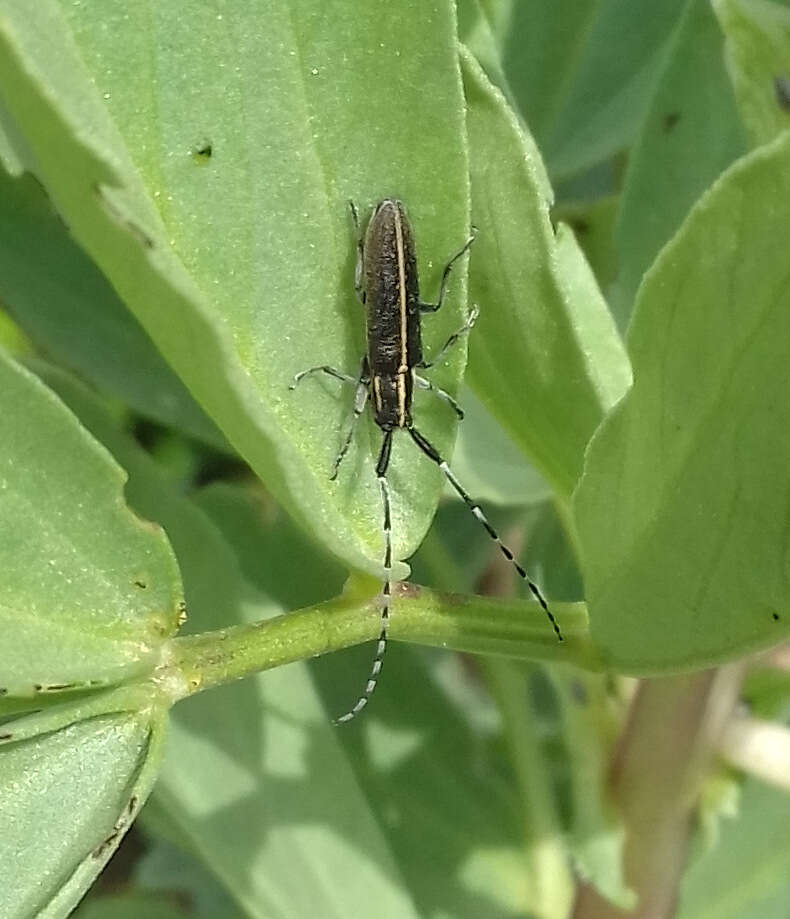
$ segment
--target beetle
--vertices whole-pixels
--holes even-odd
[[[372,667],[365,687],[354,706],[334,721],[341,724],[352,720],[366,706],[377,685],[386,651],[391,601],[392,542],[390,497],[386,474],[389,466],[394,431],[405,430],[422,453],[438,465],[451,485],[523,579],[546,614],[559,641],[564,640],[559,625],[538,588],[496,532],[477,503],[473,501],[431,442],[415,426],[412,415],[414,385],[432,392],[447,402],[461,420],[464,413],[453,397],[417,373],[435,366],[453,345],[473,328],[479,313],[475,305],[463,326],[450,336],[431,361],[426,360],[422,351],[421,316],[439,311],[444,301],[452,266],[467,253],[475,238],[474,231],[443,268],[437,302],[431,303],[420,300],[414,233],[402,201],[387,197],[376,205],[363,236],[360,232],[358,212],[353,202],[349,203],[357,238],[357,252],[354,289],[366,312],[367,348],[357,378],[328,365],[315,366],[296,374],[290,388],[294,389],[304,378],[320,372],[356,386],[352,420],[329,476],[334,481],[353,438],[356,423],[370,401],[374,419],[384,435],[375,468],[383,503],[384,565],[381,611],[381,628]]]

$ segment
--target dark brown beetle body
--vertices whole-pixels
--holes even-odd
[[[365,238],[363,263],[364,287],[363,300],[367,311],[368,369],[370,376],[370,394],[376,422],[384,431],[411,424],[411,406],[413,390],[413,369],[422,362],[420,321],[419,286],[413,234],[402,202],[386,198],[379,204],[369,222]]]

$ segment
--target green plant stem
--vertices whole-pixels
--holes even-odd
[[[375,582],[365,580],[332,601],[250,625],[241,625],[169,641],[159,669],[159,680],[174,699],[297,660],[301,660],[377,638],[380,628]],[[389,632],[392,639],[470,652],[534,660],[566,661],[587,669],[598,670],[603,666],[590,640],[585,604],[559,603],[552,605],[566,639],[558,644],[551,627],[537,604],[522,600],[448,594],[405,583],[398,586],[394,596]]]
[[[612,790],[627,829],[624,855],[626,882],[637,894],[638,908],[627,914],[630,919],[670,919],[675,914],[680,880],[685,866],[694,809],[699,797],[700,787],[718,747],[723,727],[737,701],[744,665],[734,664],[719,669],[694,674],[642,681],[631,708],[629,722],[623,734],[611,774]],[[572,919],[623,919],[625,914],[584,883],[579,888]]]

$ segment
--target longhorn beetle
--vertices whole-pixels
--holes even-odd
[[[383,502],[384,560],[385,576],[382,589],[381,628],[374,660],[364,691],[351,709],[334,721],[339,724],[350,721],[365,707],[375,689],[386,651],[391,599],[392,542],[390,497],[386,475],[390,459],[393,433],[398,428],[405,430],[420,450],[441,469],[449,482],[515,568],[543,609],[560,641],[563,637],[557,622],[538,588],[499,537],[479,507],[466,492],[437,450],[414,426],[411,411],[414,385],[432,392],[447,402],[461,420],[463,412],[453,397],[415,372],[433,367],[460,338],[471,330],[478,316],[476,305],[463,326],[449,338],[431,361],[424,360],[421,342],[421,314],[439,310],[443,303],[451,268],[468,250],[474,239],[474,232],[446,265],[442,274],[437,303],[420,301],[414,237],[403,204],[395,199],[383,199],[375,209],[362,239],[356,207],[349,201],[357,238],[357,257],[355,275],[355,292],[366,309],[367,350],[356,378],[327,365],[313,367],[297,374],[289,388],[293,389],[307,376],[320,372],[356,386],[352,420],[340,450],[334,462],[330,478],[334,480],[351,443],[356,423],[370,398],[373,406],[374,421],[384,434],[376,466],[376,473]]]

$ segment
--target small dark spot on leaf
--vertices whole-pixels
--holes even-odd
[[[775,76],[773,81],[776,100],[779,107],[785,111],[790,111],[790,79],[785,75]]]
[[[133,795],[130,799],[129,804],[126,812],[130,815],[133,813],[136,807],[138,799],[136,795]]]
[[[148,584],[144,581],[140,579],[136,579],[133,583],[137,587],[141,589],[146,589]]]
[[[75,688],[77,684],[73,682],[69,683],[50,684],[40,687],[42,692],[57,692]]]
[[[38,683],[33,685],[34,692],[40,692],[44,689],[43,688],[42,684],[38,684]]]
[[[14,734],[8,733],[4,733],[0,734],[0,741],[6,741],[12,739],[13,735]]]
[[[205,164],[212,157],[213,151],[213,144],[209,141],[204,141],[195,147],[192,151],[192,158],[197,162]]]
[[[676,111],[670,112],[664,115],[663,122],[663,128],[666,133],[670,133],[677,124],[681,117],[681,113]]]
[[[5,695],[6,695],[8,691],[7,688],[3,687],[0,687],[0,696]]]
[[[779,621],[780,619],[780,617],[778,613],[774,612],[773,611],[772,616],[773,621]]]

